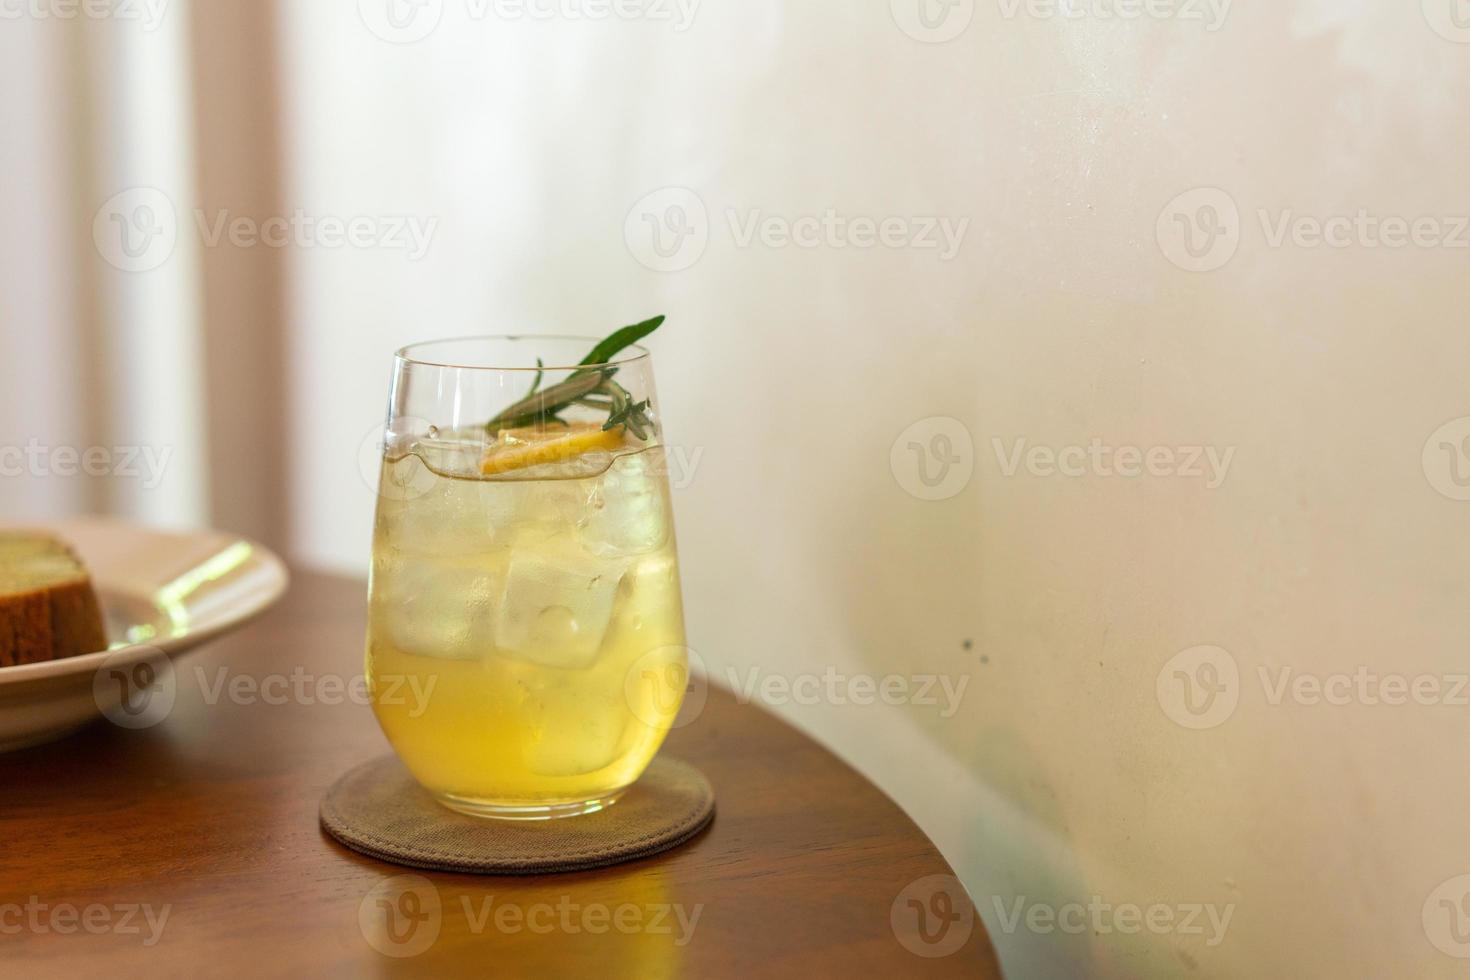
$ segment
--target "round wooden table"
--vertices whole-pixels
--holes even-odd
[[[176,704],[163,724],[133,732],[101,723],[58,743],[0,757],[0,940],[7,977],[334,976],[698,978],[799,977],[1000,977],[985,929],[935,846],[891,800],[825,749],[768,713],[714,687],[694,722],[671,734],[666,749],[700,766],[717,789],[718,811],[713,826],[677,851],[623,866],[568,875],[505,878],[422,872],[380,863],[341,847],[318,828],[317,807],[323,792],[344,770],[388,750],[374,720],[349,683],[361,675],[366,590],[360,581],[298,573],[285,601],[255,625],[178,663]]]

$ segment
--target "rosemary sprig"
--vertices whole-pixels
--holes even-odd
[[[596,345],[566,380],[544,389],[540,388],[544,375],[544,363],[538,358],[538,373],[527,396],[505,409],[487,423],[486,430],[493,435],[503,429],[545,425],[549,422],[567,425],[559,414],[574,404],[609,412],[608,418],[602,427],[604,431],[623,425],[639,439],[646,439],[654,426],[647,414],[649,400],[634,401],[630,393],[614,380],[619,368],[608,366],[608,362],[621,351],[652,333],[666,320],[663,315],[652,319],[620,329]]]

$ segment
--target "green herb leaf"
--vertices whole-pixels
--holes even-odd
[[[595,372],[589,374],[574,376],[565,381],[529,395],[506,409],[494,418],[488,425],[495,428],[514,428],[538,424],[547,417],[554,419],[561,409],[599,388],[604,380]]]
[[[498,414],[486,424],[486,431],[492,435],[503,429],[539,426],[552,422],[565,426],[567,422],[559,417],[560,413],[574,404],[609,412],[604,431],[623,425],[639,439],[646,439],[654,427],[648,415],[649,401],[634,402],[630,393],[613,379],[619,368],[607,366],[609,361],[619,353],[658,329],[667,318],[661,315],[652,319],[619,329],[595,346],[578,368],[566,380],[542,390],[540,386],[544,377],[544,362],[537,358],[537,374],[527,395]]]
[[[627,347],[633,345],[659,328],[665,321],[666,317],[661,315],[649,320],[619,329],[601,342],[580,362],[581,366],[606,364]]]
[[[625,426],[640,439],[646,438],[647,429],[651,429],[652,425],[645,412],[651,404],[648,400],[635,403],[630,401],[613,411],[608,420],[603,426],[604,431],[614,428],[620,425]]]

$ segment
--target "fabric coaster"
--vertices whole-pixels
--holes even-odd
[[[654,855],[687,842],[708,824],[714,815],[714,793],[705,776],[688,763],[663,755],[657,756],[639,781],[614,804],[596,813],[543,821],[510,821],[467,817],[443,806],[415,781],[395,755],[390,754],[351,769],[327,791],[320,808],[320,822],[330,835],[351,849],[385,861],[422,869],[490,874],[528,874],[572,871],[602,867]]]

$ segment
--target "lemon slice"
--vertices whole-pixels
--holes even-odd
[[[544,429],[526,428],[501,430],[495,446],[489,449],[479,465],[483,475],[495,475],[532,466],[565,461],[593,451],[613,452],[625,443],[625,429],[621,426],[606,431],[595,423],[573,423],[567,428]]]

